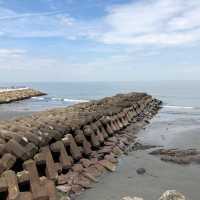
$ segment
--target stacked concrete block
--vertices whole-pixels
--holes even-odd
[[[46,94],[39,91],[34,90],[30,88],[20,88],[18,89],[10,89],[1,91],[0,89],[0,104],[7,103],[9,103],[22,100],[28,99],[32,97],[41,96]]]
[[[94,178],[106,170],[115,171],[114,163],[117,161],[113,155],[119,155],[123,152],[123,148],[131,142],[131,137],[126,133],[122,136],[121,131],[132,123],[138,120],[155,115],[159,108],[161,102],[144,93],[131,93],[126,95],[119,95],[102,99],[102,100],[79,104],[65,108],[60,108],[38,113],[31,116],[0,123],[0,199],[5,200],[44,200],[52,200],[56,199],[56,194],[55,185],[69,184],[64,188],[71,193],[77,193],[83,189],[89,187],[89,182],[97,180]]]

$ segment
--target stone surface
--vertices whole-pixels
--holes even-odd
[[[64,185],[60,185],[56,187],[58,191],[65,193],[69,194],[68,193],[70,192],[71,188],[72,187],[66,184]]]
[[[99,163],[100,164],[109,171],[114,172],[116,171],[116,164],[114,164],[107,160],[103,160],[99,161]]]
[[[184,195],[180,193],[175,190],[169,190],[165,192],[164,192],[160,198],[158,199],[161,200],[187,200]]]
[[[36,96],[40,96],[45,95],[44,93],[28,88],[22,88],[20,89],[14,89],[16,90],[12,89],[3,91],[0,92],[0,104],[5,103],[10,103],[10,102],[22,100],[30,98]]]
[[[146,170],[143,168],[139,168],[135,171],[139,174],[142,175],[146,173]]]
[[[6,193],[8,189],[11,190],[11,183],[19,184],[30,183],[30,192],[26,193],[21,193],[18,189],[20,200],[24,197],[36,199],[48,199],[55,200],[55,183],[59,185],[57,189],[69,194],[71,197],[90,187],[90,182],[97,182],[96,178],[107,170],[113,172],[116,170],[117,158],[126,152],[129,146],[134,140],[133,134],[129,134],[129,130],[123,131],[134,117],[136,121],[143,120],[146,112],[142,113],[145,109],[151,112],[149,107],[147,106],[149,102],[154,102],[153,106],[157,110],[160,108],[153,98],[144,93],[131,93],[122,96],[122,94],[96,101],[74,105],[66,108],[60,108],[34,114],[32,116],[24,117],[1,123],[0,124],[0,173],[4,174],[6,170],[13,169],[13,179],[9,178],[7,187],[3,177],[0,178],[2,180],[1,189]],[[138,105],[138,113],[135,112],[134,104]]]
[[[151,152],[149,153],[152,155],[158,155],[162,161],[171,162],[182,165],[186,165],[192,163],[200,164],[200,151],[199,151],[195,149],[188,149],[184,150],[176,149],[158,149]]]

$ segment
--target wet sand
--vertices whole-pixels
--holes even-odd
[[[27,105],[25,104],[31,100],[23,100],[19,102],[15,102],[7,104],[1,104],[0,107],[0,120],[10,120],[15,118],[18,117],[30,115],[34,112],[35,112],[33,108],[31,106],[30,108],[26,106],[22,107],[22,105]]]
[[[30,111],[0,111],[0,121],[3,120],[10,120],[18,117],[30,115],[34,112]]]
[[[199,194],[199,189],[200,175],[199,177],[200,166],[192,164],[192,165],[183,166],[171,163],[163,162],[158,157],[148,154],[148,151],[143,151],[131,152],[128,156],[124,156],[121,160],[116,173],[108,174],[101,178],[99,183],[95,184],[94,188],[86,191],[80,195],[77,199],[80,200],[120,200],[121,197],[128,196],[137,196],[142,197],[146,200],[157,200],[163,192],[169,189],[175,189],[183,193],[188,198],[191,200],[199,200],[200,192]],[[151,124],[147,126],[145,130],[141,130],[138,136],[138,141],[146,144],[161,145],[174,148],[178,147],[183,149],[190,148],[195,148],[200,149],[200,113],[192,110],[172,110],[164,108],[153,120]],[[139,175],[136,173],[136,169],[141,167],[145,168],[147,172],[145,175]]]
[[[88,190],[81,194],[77,199],[80,200],[119,200],[125,196],[137,196],[142,197],[146,200],[157,200],[161,194],[165,191],[169,189],[175,189],[181,192],[185,195],[192,200],[199,200],[199,183],[200,179],[199,172],[199,166],[192,165],[190,166],[180,166],[175,164],[167,163],[160,161],[159,158],[148,155],[146,152],[140,151],[136,152],[132,152],[129,156],[123,158],[118,169],[116,173],[109,174],[102,177],[99,183],[95,184],[94,188]],[[144,167],[148,173],[144,175],[139,175],[136,173],[136,169],[142,167]]]

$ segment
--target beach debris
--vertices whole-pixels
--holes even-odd
[[[187,165],[193,163],[200,164],[200,151],[199,151],[195,149],[188,149],[184,150],[176,149],[157,149],[149,153],[152,155],[157,155],[161,157],[159,158],[163,161],[177,163],[175,164]]]
[[[86,189],[91,188],[91,184],[98,182],[98,177],[107,171],[114,172],[120,156],[126,153],[130,145],[134,142],[135,134],[142,127],[139,123],[145,125],[142,121],[153,117],[159,111],[161,102],[144,93],[131,93],[125,95],[121,94],[111,97],[105,98],[101,100],[84,103],[79,104],[65,108],[60,108],[37,113],[30,116],[20,118],[0,123],[0,200],[39,200],[43,199],[48,200],[55,200],[57,195],[57,191],[66,195],[72,199]]]
[[[186,200],[185,196],[184,195],[180,193],[175,190],[169,190],[165,192],[164,192],[160,198],[158,199],[161,200]]]
[[[139,168],[136,170],[137,174],[142,175],[146,173],[146,170],[143,168]]]

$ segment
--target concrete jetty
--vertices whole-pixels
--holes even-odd
[[[28,87],[21,87],[19,88],[0,88],[0,104],[7,103],[9,103],[22,100],[28,99],[32,97],[46,95],[46,94],[36,90],[34,90]]]
[[[23,117],[10,121],[4,121],[0,123],[0,200],[58,200],[61,193],[71,197],[90,187],[90,183],[98,181],[98,176],[107,171],[115,171],[118,156],[123,154],[134,140],[134,135],[137,129],[146,123],[156,114],[160,107],[161,101],[153,98],[145,93],[131,93],[127,94],[119,94],[115,96],[85,103],[80,103],[69,107],[50,110],[34,114],[31,116]],[[130,125],[133,128],[129,130]]]

